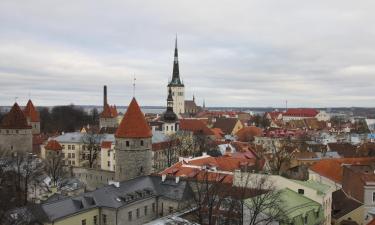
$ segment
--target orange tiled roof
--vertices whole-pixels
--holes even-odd
[[[370,221],[367,225],[375,225],[375,217],[374,219]]]
[[[116,106],[110,106],[109,104],[105,104],[107,105],[104,105],[103,111],[100,115],[101,118],[114,118],[118,116],[118,114]]]
[[[26,117],[29,118],[30,122],[40,122],[40,118],[39,113],[35,108],[31,100],[30,99],[27,103],[27,104],[23,111]]]
[[[46,151],[47,150],[59,151],[62,150],[62,147],[58,141],[51,139],[53,140],[48,141],[47,145],[45,147]]]
[[[28,125],[27,120],[23,112],[17,103],[14,103],[14,104],[9,113],[7,113],[1,122],[0,127],[0,128],[11,129],[29,129],[32,127]]]
[[[152,132],[135,98],[133,98],[117,130],[116,131],[115,136],[119,138],[147,138],[152,136]]]
[[[330,159],[322,160],[316,163],[310,167],[310,171],[311,170],[333,181],[338,183],[342,183],[343,169],[342,165],[344,164],[363,165],[373,162],[375,162],[375,157],[368,157],[364,158],[350,158]]]

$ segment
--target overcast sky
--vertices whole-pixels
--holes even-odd
[[[180,72],[185,85],[186,98],[192,98],[193,92],[200,105],[205,98],[207,106],[247,106],[251,107],[274,106],[284,106],[286,98],[290,107],[363,106],[375,107],[375,1],[316,0],[312,1],[290,0],[246,0],[242,1],[208,0],[132,1],[118,0],[92,1],[66,0],[62,1],[40,0],[0,0],[0,105],[11,105],[17,95],[19,104],[25,104],[30,95],[36,105],[58,105],[63,104],[102,105],[102,85],[108,85],[109,103],[119,105],[128,105],[132,96],[132,79],[136,76],[136,97],[141,105],[166,105],[167,82],[172,72],[174,37],[178,34]]]

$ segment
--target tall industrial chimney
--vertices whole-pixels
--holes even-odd
[[[103,92],[103,105],[104,107],[107,103],[107,87],[108,86],[104,85]]]

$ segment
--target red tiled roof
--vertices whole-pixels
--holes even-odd
[[[248,141],[249,137],[262,136],[263,134],[263,133],[262,129],[259,128],[254,126],[250,126],[248,127],[244,127],[237,132],[236,135],[238,140],[241,141]]]
[[[315,117],[319,112],[317,110],[313,109],[307,109],[298,108],[294,109],[289,109],[282,115],[285,116],[302,117]]]
[[[111,106],[107,104],[105,105],[104,106],[103,111],[100,115],[101,118],[114,118],[118,116],[118,114],[116,106]]]
[[[224,132],[219,128],[211,128],[211,130],[214,134],[216,139],[220,139],[223,138],[224,134]]]
[[[216,167],[216,171],[234,172],[235,170],[247,165],[251,166],[255,165],[255,158],[248,158],[240,156],[234,157],[226,155],[225,156],[215,157],[208,156],[204,157],[200,157],[193,159],[191,159],[186,162],[179,162],[168,168],[164,170],[161,174],[168,174],[176,176],[180,176],[191,177],[197,175],[201,169],[192,167],[193,166],[200,167],[207,166],[212,167]]]
[[[29,118],[30,122],[40,122],[40,118],[39,113],[35,108],[31,100],[30,99],[27,103],[27,104],[23,111],[26,117]]]
[[[195,134],[201,132],[205,135],[215,135],[215,133],[210,129],[207,126],[204,122],[198,119],[183,119],[181,120],[180,121],[180,130],[193,132]]]
[[[322,160],[316,163],[310,167],[310,171],[311,170],[333,181],[338,183],[342,183],[343,169],[342,165],[344,164],[349,165],[347,164],[358,165],[364,165],[373,162],[375,162],[375,158],[373,157],[369,157],[365,158],[350,158],[330,159]]]
[[[370,221],[367,225],[375,225],[375,217],[374,219]]]
[[[103,148],[110,149],[112,145],[112,142],[110,141],[103,141],[101,144],[101,148]]]
[[[59,151],[62,150],[62,147],[58,141],[51,139],[53,140],[48,141],[47,145],[45,147],[46,151],[47,150]]]
[[[127,109],[127,110],[115,134],[116,137],[121,138],[145,138],[152,137],[152,132],[135,98],[133,98]]]
[[[0,127],[0,128],[11,129],[31,129],[31,126],[28,125],[27,120],[23,112],[17,103],[15,103],[11,109],[9,113],[7,113],[1,122]]]

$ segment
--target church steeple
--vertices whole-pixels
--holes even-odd
[[[175,44],[174,57],[173,68],[172,79],[169,84],[169,86],[184,86],[182,82],[181,81],[179,71],[178,51],[177,42],[177,37],[176,35]]]
[[[167,109],[165,113],[163,114],[162,119],[165,122],[174,122],[178,119],[176,114],[174,113],[173,108],[173,100],[171,87],[169,87],[167,101]]]

